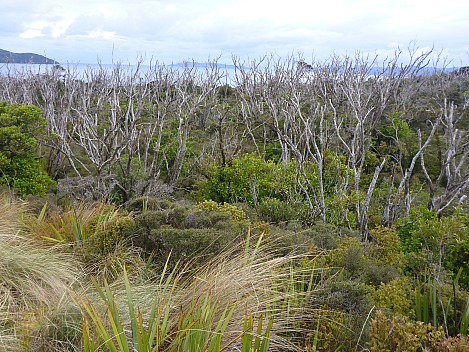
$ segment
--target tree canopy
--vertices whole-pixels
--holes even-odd
[[[36,137],[44,133],[46,126],[46,121],[38,107],[16,104],[9,104],[5,102],[0,102],[0,183],[13,188],[21,195],[34,194],[42,194],[46,192],[52,181],[46,173],[42,170],[37,153],[38,144]]]

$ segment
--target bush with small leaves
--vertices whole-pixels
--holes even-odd
[[[377,287],[383,282],[385,283],[391,281],[399,276],[399,270],[394,266],[384,261],[379,260],[373,256],[375,248],[370,243],[362,243],[360,239],[355,237],[344,237],[338,247],[330,252],[327,257],[327,265],[344,268],[343,277],[349,279],[358,281],[372,286]]]
[[[170,265],[174,265],[178,261],[185,262],[189,261],[198,262],[212,257],[237,237],[244,236],[247,232],[249,223],[243,210],[227,203],[221,204],[211,201],[205,201],[197,205],[173,203],[169,204],[165,203],[160,210],[141,212],[135,216],[134,236],[132,236],[132,245],[141,248],[146,256],[151,256],[157,267],[161,269],[167,257],[171,253]]]
[[[125,204],[125,208],[129,211],[135,212],[158,211],[169,209],[174,207],[175,203],[165,199],[160,199],[153,197],[138,197],[130,200]]]
[[[344,233],[344,229],[328,223],[318,222],[305,228],[300,231],[306,236],[309,237],[318,248],[328,250],[336,249],[338,247],[342,237],[346,235]],[[347,236],[352,237],[353,233],[349,233],[347,229],[345,232]]]
[[[400,241],[398,236],[394,229],[387,227],[380,226],[371,230],[371,237],[375,240],[375,245],[372,249],[372,256],[377,260],[391,265],[397,268],[402,268],[404,261],[404,254],[401,250]]]
[[[159,228],[152,230],[148,240],[153,244],[154,261],[158,264],[163,265],[169,256],[169,266],[172,267],[178,262],[184,264],[191,262],[192,268],[196,264],[212,258],[229,245],[238,235],[237,233],[228,231],[224,232],[213,228],[198,228],[178,229],[167,226],[163,226]]]
[[[309,301],[314,313],[313,320],[310,324],[311,333],[310,333],[312,341],[306,341],[310,345],[316,343],[316,349],[312,348],[307,351],[354,351],[361,341],[366,341],[366,332],[362,330],[366,323],[367,317],[373,305],[370,296],[373,290],[370,286],[354,281],[340,281],[340,278],[332,278],[321,283],[312,293]]]
[[[46,134],[46,121],[39,108],[33,106],[10,104],[4,102],[0,102],[0,183],[14,189],[22,196],[30,194],[45,194],[54,183],[52,179],[45,173],[39,161],[41,156],[37,153],[38,147],[38,137]]]
[[[406,316],[400,317],[396,316],[388,317],[381,311],[378,311],[371,324],[370,341],[369,346],[371,351],[376,352],[415,351],[433,351],[437,350],[438,346],[446,337],[442,327],[434,328],[431,324],[427,324],[420,322],[416,322],[410,321]]]
[[[438,346],[438,351],[447,352],[464,352],[469,351],[469,336],[465,335],[460,335],[460,334],[454,337],[449,337],[442,341]]]
[[[312,323],[312,330],[308,337],[306,344],[307,348],[306,351],[352,351],[356,350],[357,345],[357,341],[363,322],[360,316],[356,316],[332,310],[326,307],[326,309],[322,310],[319,315],[318,321]]]
[[[115,250],[115,249],[120,243],[129,242],[129,240],[133,234],[134,225],[134,221],[132,216],[126,213],[122,213],[111,207],[108,214],[104,212],[100,214],[90,221],[89,227],[85,230],[88,231],[86,239],[83,243],[86,252],[92,253],[95,255],[105,255]]]
[[[467,233],[469,233],[469,214],[457,211],[450,216],[438,218],[433,212],[424,211],[422,212],[414,212],[407,218],[401,220],[402,224],[398,229],[398,233],[403,247],[406,253],[418,253],[410,255],[412,258],[419,257],[419,261],[420,267],[431,266],[440,266],[441,264],[455,276],[461,267],[466,268],[469,263],[468,257],[469,243]],[[459,284],[466,289],[469,288],[469,275],[467,270],[463,270],[459,279]],[[416,264],[410,261],[407,270],[411,269]]]
[[[366,315],[372,307],[370,297],[373,291],[371,287],[363,283],[349,280],[342,281],[338,280],[329,286],[326,292],[325,299],[328,308],[339,311],[359,315]]]
[[[227,213],[231,215],[231,219],[237,221],[242,221],[246,220],[246,213],[241,209],[233,205],[226,203],[221,204],[210,200],[206,200],[194,206],[195,209],[203,211],[208,213],[215,212]]]
[[[279,223],[286,222],[290,220],[302,219],[303,207],[303,203],[299,203],[295,204],[286,202],[276,198],[266,197],[260,201],[257,207],[257,214],[261,220],[270,222],[275,223]]]
[[[206,212],[198,210],[197,210],[187,214],[184,221],[184,228],[188,229],[189,228],[195,228],[200,229],[212,227],[212,220]]]
[[[372,295],[372,298],[378,308],[388,310],[394,314],[404,315],[412,318],[415,316],[414,307],[414,302],[411,298],[414,296],[413,291],[414,289],[408,277],[400,277],[385,283],[381,283]]]

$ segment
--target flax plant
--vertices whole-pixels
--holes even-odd
[[[279,257],[273,255],[257,241],[254,248],[244,250],[238,246],[217,257],[195,271],[191,271],[188,267],[175,269],[169,273],[166,266],[160,278],[154,282],[141,284],[124,271],[120,282],[100,284],[93,279],[93,290],[74,294],[74,300],[83,313],[83,344],[85,351],[105,350],[114,351],[223,351],[240,350],[244,351],[295,350],[299,348],[282,336],[287,331],[294,328],[293,323],[301,310],[305,314],[303,307],[308,293],[300,290],[301,284],[292,282],[292,257],[287,256]]]

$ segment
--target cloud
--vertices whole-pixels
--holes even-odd
[[[340,53],[360,51],[371,52],[392,50],[389,43],[397,43],[404,48],[414,39],[424,47],[434,47],[457,60],[468,60],[467,43],[469,3],[461,0],[448,0],[443,4],[430,0],[332,0],[319,2],[303,0],[278,1],[274,0],[201,0],[197,1],[183,0],[137,0],[133,1],[115,0],[62,0],[58,2],[50,0],[16,0],[6,0],[6,5],[2,4],[2,22],[0,26],[0,37],[5,49],[13,51],[25,48],[49,52],[60,61],[86,60],[94,62],[98,56],[104,61],[119,59],[131,61],[140,55],[175,62],[190,58],[202,60],[222,54],[229,58],[233,54],[242,56],[257,57],[273,52],[283,55],[299,52],[327,57],[333,52]]]

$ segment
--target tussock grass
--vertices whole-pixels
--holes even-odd
[[[135,348],[136,336],[152,335],[148,329],[154,328],[152,341],[145,346],[150,346],[148,350],[165,351],[187,350],[188,346],[197,350],[211,350],[213,342],[218,339],[219,350],[249,350],[262,345],[270,350],[286,350],[293,351],[298,348],[284,337],[287,331],[291,333],[294,328],[295,317],[305,313],[304,304],[307,300],[308,290],[299,290],[299,284],[292,275],[292,261],[298,259],[290,256],[275,257],[268,249],[261,246],[246,250],[238,245],[211,260],[194,271],[189,266],[169,273],[165,271],[160,278],[150,283],[132,282],[134,278],[124,275],[121,280],[101,287],[96,283],[95,291],[75,296],[77,304],[81,307],[85,318],[85,331],[89,331],[84,339],[89,341],[89,346],[97,346],[108,343],[113,345],[117,351],[125,351],[121,344]]]
[[[311,331],[304,331],[300,321],[306,316],[308,322],[316,312],[310,310],[311,291],[317,289],[314,284],[315,266],[297,264],[308,259],[306,255],[281,255],[270,239],[266,241],[262,232],[255,240],[249,236],[225,249],[222,253],[203,264],[179,266],[170,270],[167,265],[160,275],[151,279],[148,270],[142,271],[129,258],[140,258],[133,248],[118,245],[104,256],[91,261],[82,269],[80,262],[70,249],[87,239],[80,236],[93,217],[107,226],[116,215],[113,211],[110,218],[100,207],[67,212],[62,218],[57,215],[54,227],[47,225],[42,212],[37,221],[37,226],[25,226],[22,205],[4,201],[0,207],[0,349],[11,351],[45,350],[50,351],[94,351],[98,350],[137,351],[234,351],[299,350],[294,335],[303,336]],[[82,272],[97,273],[91,281]]]
[[[23,225],[32,235],[44,245],[53,246],[59,244],[67,251],[73,254],[84,266],[88,275],[92,275],[102,283],[105,277],[108,281],[112,281],[122,274],[124,266],[131,267],[136,271],[145,269],[145,263],[141,258],[139,249],[130,245],[128,236],[121,233],[124,226],[134,223],[132,218],[125,210],[103,201],[89,204],[81,203],[74,208],[67,208],[63,211],[55,209],[46,203],[37,216],[30,214],[24,217]]]
[[[69,255],[62,252],[58,247],[40,246],[37,241],[21,231],[20,217],[23,210],[21,204],[12,202],[3,199],[0,203],[0,330],[3,330],[0,339],[0,346],[7,343],[9,347],[4,350],[14,351],[18,349],[29,350],[36,343],[49,344],[48,338],[55,339],[56,330],[53,326],[59,322],[65,324],[63,316],[73,310],[68,294],[72,285],[76,283],[81,273],[80,265]],[[52,332],[52,336],[45,336]]]

